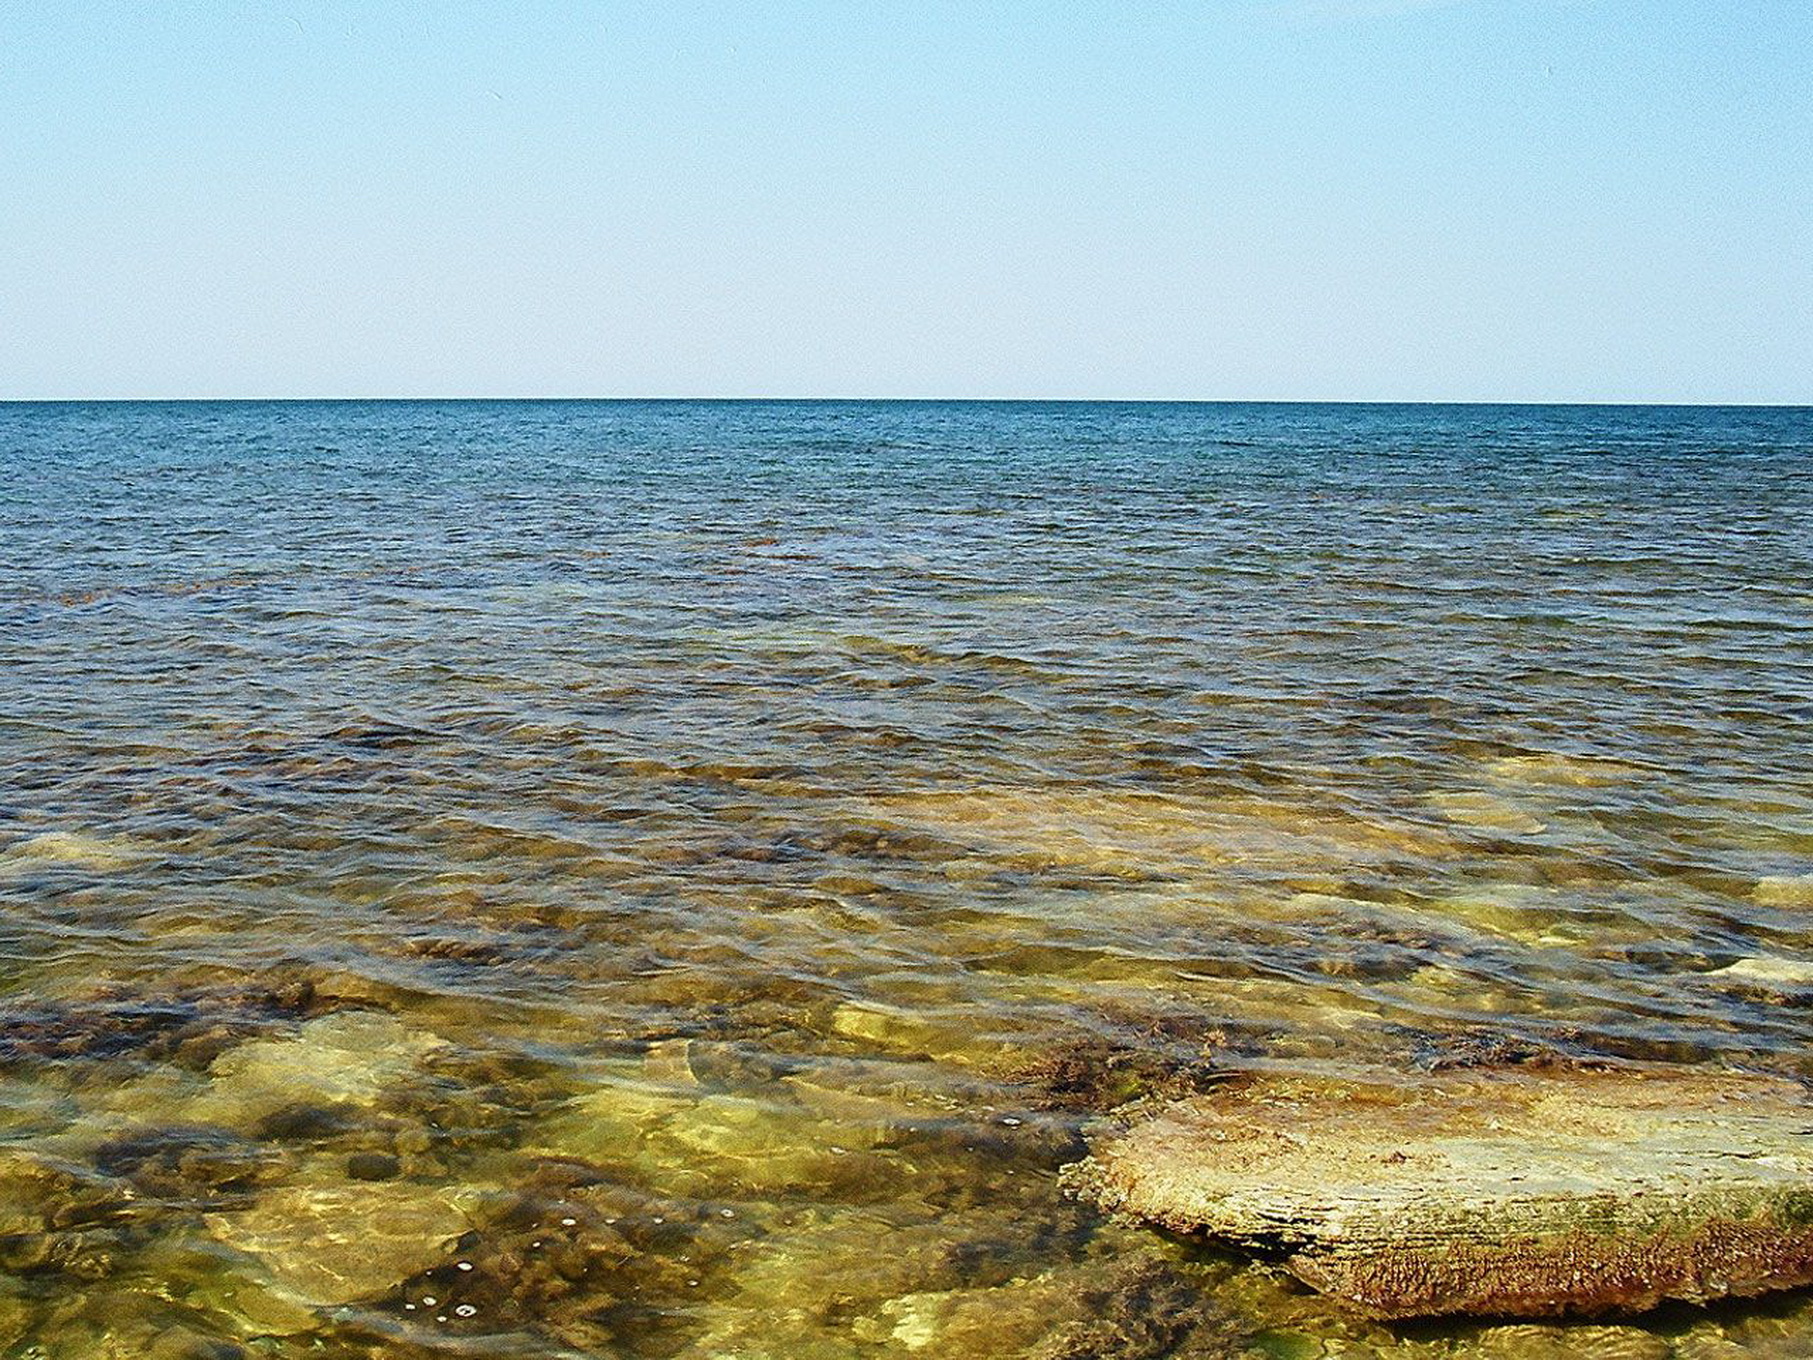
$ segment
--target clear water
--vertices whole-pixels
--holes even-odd
[[[1552,1054],[1813,1073],[1813,412],[1756,410],[924,404],[353,403],[0,406],[0,1351],[16,1356],[1245,1357],[1813,1355],[1813,1305],[1798,1297],[1620,1325],[1374,1327],[1291,1284],[1271,1267],[1098,1218],[1056,1183],[1103,1109],[1244,1070],[1401,1072]]]

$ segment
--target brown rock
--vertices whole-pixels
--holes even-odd
[[[1641,1311],[1668,1299],[1702,1302],[1813,1283],[1813,1110],[1801,1088],[1784,1081],[1726,1073],[1547,1070],[1442,1074],[1410,1085],[1318,1085],[1273,1078],[1179,1103],[1106,1143],[1073,1174],[1073,1184],[1106,1207],[1280,1257],[1293,1275],[1375,1317],[1392,1318],[1442,1314],[1545,1316]]]

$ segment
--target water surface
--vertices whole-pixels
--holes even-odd
[[[1042,1357],[1784,1356],[1813,1354],[1813,1307],[1800,1297],[1613,1326],[1369,1326],[1254,1262],[1099,1219],[1057,1184],[1103,1110],[1256,1071],[1416,1075],[1444,1063],[1594,1059],[1813,1074],[1813,413],[1791,410],[802,403],[259,403],[0,406],[0,1350],[19,1356]]]

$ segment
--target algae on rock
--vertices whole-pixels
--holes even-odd
[[[1454,1313],[1538,1316],[1642,1311],[1666,1299],[1702,1302],[1813,1283],[1813,1108],[1798,1085],[1729,1073],[1550,1070],[1538,1073],[1477,1070],[1431,1077],[1415,1084],[1333,1085],[1271,1078],[1175,1105],[1101,1145],[1071,1181],[1103,1206],[1281,1256],[1292,1274],[1376,1317],[1395,1318]]]

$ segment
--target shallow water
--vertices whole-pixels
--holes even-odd
[[[0,407],[0,1353],[23,1356],[1167,1357],[1813,1355],[1813,1303],[1800,1296],[1613,1326],[1371,1326],[1258,1264],[1099,1219],[1057,1185],[1101,1109],[1250,1070],[1399,1072],[1555,1055],[1813,1073],[1813,413],[1776,410],[914,404],[354,403]]]

